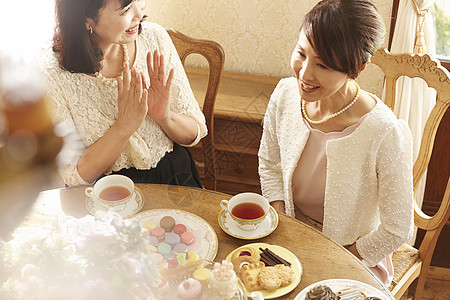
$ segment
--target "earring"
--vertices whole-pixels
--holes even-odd
[[[89,28],[90,34],[94,33],[93,32],[93,29],[90,25]]]

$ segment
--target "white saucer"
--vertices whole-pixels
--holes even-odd
[[[136,195],[134,201],[130,201],[124,206],[120,206],[120,208],[114,208],[115,211],[124,218],[127,218],[135,215],[140,211],[144,204],[144,198],[141,192],[136,186],[134,192]],[[95,212],[100,211],[104,211],[110,209],[109,207],[101,203],[98,199],[91,197],[87,197],[86,202],[86,206],[88,210],[91,214],[95,215]]]
[[[266,217],[259,225],[256,230],[247,231],[240,228],[237,224],[232,218],[227,211],[223,210],[219,213],[218,219],[220,227],[228,234],[236,238],[247,240],[251,240],[261,238],[266,236],[273,232],[276,228],[278,224],[278,215],[275,209],[271,205],[269,211]]]

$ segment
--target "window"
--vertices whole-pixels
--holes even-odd
[[[450,70],[450,1],[446,0],[435,0],[435,1],[431,10],[435,23],[436,35],[436,47],[437,57],[440,61],[443,66],[449,70]],[[393,34],[395,27],[395,23],[396,19],[400,0],[394,0],[393,4],[390,30],[389,35],[389,49],[391,46]]]
[[[450,57],[450,2],[447,0],[435,0],[434,4],[431,11],[435,23],[436,37],[436,51],[437,57],[446,68],[449,69]]]

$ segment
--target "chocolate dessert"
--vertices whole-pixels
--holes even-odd
[[[336,300],[337,298],[335,293],[328,286],[322,285],[318,285],[311,289],[306,295],[305,300]]]

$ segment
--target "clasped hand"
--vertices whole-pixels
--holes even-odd
[[[150,80],[150,85],[148,88],[143,75],[134,68],[130,70],[128,64],[124,66],[123,75],[123,79],[118,78],[118,116],[117,123],[130,133],[130,135],[138,129],[142,123],[146,115],[158,122],[163,122],[169,118],[170,110],[169,100],[170,92],[170,88],[174,73],[174,69],[171,69],[166,82],[164,84],[165,75],[164,62],[164,58],[156,49],[152,56],[151,51],[147,55],[147,67]]]

